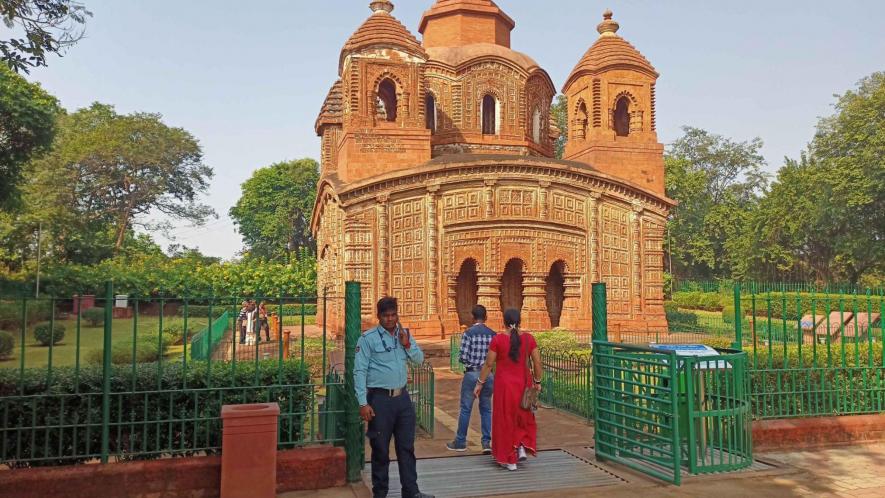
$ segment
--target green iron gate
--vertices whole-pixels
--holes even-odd
[[[752,466],[752,436],[747,353],[735,350],[717,349],[712,356],[699,356],[691,352],[680,353],[679,349],[608,342],[605,284],[593,284],[593,409],[595,420],[595,449],[598,457],[618,462],[636,470],[679,486],[683,472],[699,474],[735,471]]]

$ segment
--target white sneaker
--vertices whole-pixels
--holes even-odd
[[[527,459],[527,455],[524,447],[520,446],[518,449],[518,460],[521,461],[526,461]]]
[[[509,471],[516,471],[517,469],[517,465],[515,464],[500,464],[501,466]]]

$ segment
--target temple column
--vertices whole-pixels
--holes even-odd
[[[488,219],[492,219],[495,214],[495,210],[494,187],[497,183],[495,179],[484,179],[485,191],[485,217]]]
[[[378,270],[379,282],[379,295],[382,297],[390,295],[389,274],[389,236],[388,221],[389,217],[388,208],[389,194],[384,193],[377,196],[378,238],[378,256],[379,266]]]
[[[478,289],[477,293],[478,303],[486,308],[488,315],[488,320],[494,330],[496,324],[501,324],[503,317],[500,304],[501,290],[501,276],[495,273],[485,272],[478,272],[477,277]]]
[[[535,330],[549,330],[551,325],[546,303],[546,273],[527,272],[523,274],[523,324],[528,328]]]
[[[429,275],[428,314],[431,319],[438,314],[438,291],[439,287],[438,278],[438,235],[437,212],[437,193],[440,189],[440,185],[430,185],[427,190],[426,199],[428,218],[428,241]]]
[[[602,197],[600,193],[593,192],[588,195],[588,223],[589,227],[588,234],[588,255],[590,263],[590,273],[592,282],[600,282],[599,261],[599,249],[598,244],[599,230],[600,206],[599,199]]]
[[[642,203],[636,202],[632,206],[632,211],[630,219],[632,232],[632,249],[631,253],[632,265],[632,276],[633,310],[634,318],[640,318],[642,311],[642,271],[641,248],[641,217],[643,210]]]
[[[580,306],[582,294],[582,279],[579,274],[571,273],[564,274],[564,296],[562,314],[560,320],[560,326],[572,329],[576,327],[574,321],[580,317]]]

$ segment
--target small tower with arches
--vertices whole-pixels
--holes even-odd
[[[563,88],[569,104],[569,135],[563,159],[586,163],[601,172],[630,181],[639,186],[660,194],[664,193],[663,145],[658,142],[655,119],[655,84],[659,75],[649,61],[634,47],[617,33],[620,26],[612,17],[612,12],[607,10],[597,28],[600,36],[581,59],[568,78]]]

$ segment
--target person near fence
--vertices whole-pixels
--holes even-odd
[[[517,462],[526,460],[528,451],[536,457],[536,447],[537,427],[533,410],[531,406],[522,407],[525,390],[532,389],[537,393],[541,392],[542,368],[540,356],[534,336],[519,329],[521,319],[519,310],[510,308],[504,311],[504,324],[509,333],[496,335],[490,344],[487,357],[474,389],[474,396],[479,397],[494,367],[495,373],[493,396],[492,453],[495,460],[501,465],[511,471],[517,470]],[[532,359],[533,373],[528,367],[528,358]]]
[[[258,308],[258,328],[256,340],[260,338],[260,334],[262,330],[264,331],[266,340],[269,342],[271,340],[270,335],[270,331],[268,311],[267,309],[266,302],[262,301]]]
[[[484,324],[487,318],[487,309],[481,305],[476,305],[471,312],[475,322],[462,336],[459,357],[459,362],[464,365],[465,371],[461,384],[460,401],[460,409],[457,432],[454,441],[446,444],[448,450],[462,452],[467,450],[466,438],[474,402],[473,390],[477,383],[478,378],[486,359],[490,344],[496,335],[494,331]],[[482,437],[481,442],[483,454],[491,454],[492,399],[494,375],[490,374],[482,386],[479,397],[479,407]]]
[[[247,317],[249,309],[249,305],[248,301],[243,301],[237,319],[237,330],[240,334],[240,344],[246,344],[247,324]]]
[[[364,332],[358,341],[355,354],[354,383],[361,418],[369,424],[366,433],[370,443],[373,492],[375,498],[385,497],[389,489],[389,450],[391,437],[394,438],[402,495],[409,498],[433,498],[420,492],[417,482],[417,473],[414,449],[417,416],[407,390],[408,362],[418,365],[423,364],[424,354],[416,341],[412,338],[408,329],[403,328],[399,322],[397,300],[391,297],[384,297],[377,304],[377,313],[379,325]]]

